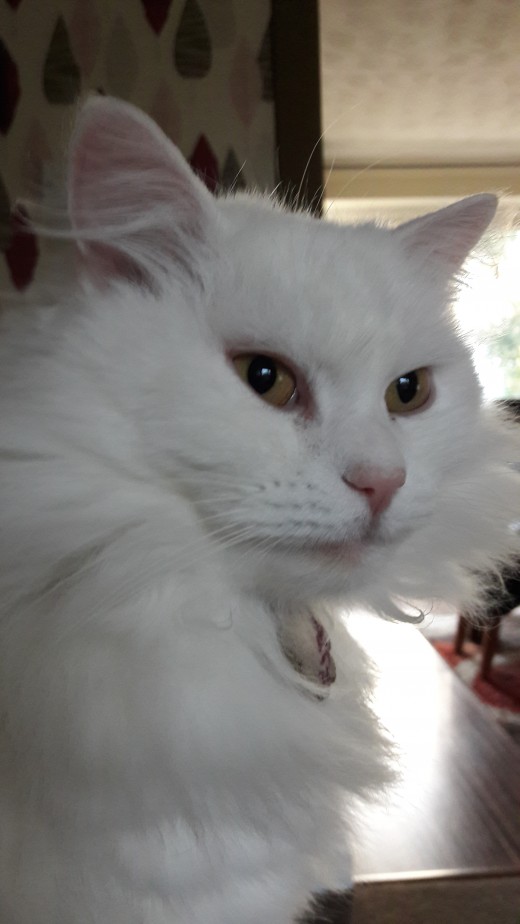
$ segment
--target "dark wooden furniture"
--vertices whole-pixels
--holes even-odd
[[[498,647],[500,628],[503,619],[515,608],[520,605],[520,562],[517,570],[504,577],[504,587],[497,588],[497,593],[485,615],[485,623],[476,624],[469,614],[460,614],[454,644],[455,654],[462,655],[464,642],[469,633],[471,639],[482,646],[482,655],[479,673],[484,680],[489,679],[492,661]]]
[[[443,877],[419,878],[405,882],[395,881],[364,884],[358,885],[350,924],[518,924],[520,917],[520,877],[499,877],[491,875],[465,876],[453,876],[448,880]],[[337,922],[344,923],[340,917]]]
[[[480,617],[478,622],[473,618],[471,613],[460,613],[454,644],[454,649],[457,654],[462,654],[464,641],[469,632],[473,641],[482,645],[482,658],[480,668],[480,675],[484,680],[489,678],[492,660],[498,646],[500,626],[502,619],[510,613],[512,609],[520,605],[520,559],[516,565],[507,569],[503,572],[501,581],[493,581],[487,595],[489,601],[487,605],[484,618]],[[499,406],[506,410],[513,420],[520,424],[520,399],[506,399],[498,402]]]

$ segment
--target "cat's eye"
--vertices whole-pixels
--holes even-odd
[[[421,408],[429,399],[431,392],[431,379],[429,370],[425,368],[420,368],[404,374],[395,379],[388,387],[385,394],[385,401],[388,411],[393,414],[406,414]]]
[[[293,400],[296,394],[296,380],[294,375],[282,361],[269,355],[247,353],[238,355],[233,358],[233,363],[238,374],[242,380],[266,402],[276,407],[285,407]]]

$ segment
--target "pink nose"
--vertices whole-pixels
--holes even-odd
[[[385,470],[369,466],[357,466],[346,473],[343,479],[348,486],[366,496],[371,511],[374,516],[383,512],[389,505],[395,493],[405,483],[406,475],[404,468],[398,468],[390,470]]]

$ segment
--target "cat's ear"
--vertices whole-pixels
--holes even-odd
[[[400,237],[407,251],[425,262],[436,263],[440,270],[450,275],[457,273],[470,253],[477,243],[495,215],[498,198],[490,193],[468,197],[445,208],[418,218],[397,227],[393,233]]]
[[[216,205],[210,193],[192,172],[183,157],[152,120],[132,105],[107,97],[91,97],[80,110],[70,145],[68,180],[69,220],[88,272],[99,282],[104,283],[115,277],[128,279],[157,290],[167,276],[184,274],[201,281],[204,274],[204,259],[210,248],[216,216]]]

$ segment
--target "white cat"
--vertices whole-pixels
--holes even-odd
[[[391,231],[377,226],[336,227],[251,197],[213,199],[154,123],[127,104],[98,97],[81,109],[71,146],[68,196],[72,234],[82,255],[82,283],[53,307],[5,315],[1,335],[0,428],[0,921],[10,924],[288,924],[304,911],[313,890],[345,887],[350,881],[344,817],[356,796],[382,789],[386,776],[382,738],[365,702],[371,677],[363,655],[341,627],[320,612],[323,604],[360,604],[399,618],[399,601],[439,596],[458,605],[471,597],[475,573],[487,572],[513,551],[509,527],[519,503],[509,427],[483,408],[467,347],[455,333],[448,309],[455,275],[496,211],[494,196],[477,196]]]

